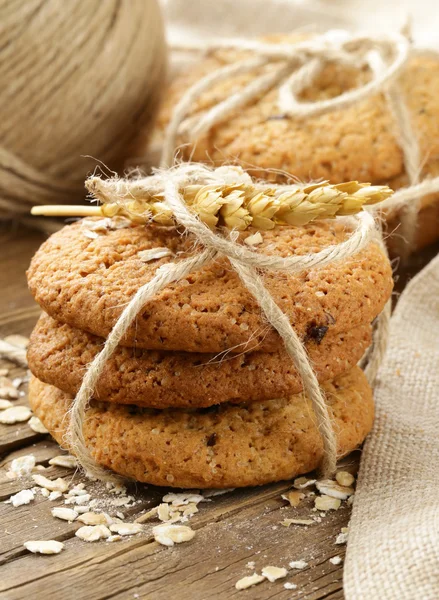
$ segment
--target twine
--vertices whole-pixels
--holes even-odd
[[[220,256],[226,257],[258,304],[265,318],[277,331],[283,340],[285,347],[302,379],[304,391],[311,400],[323,442],[324,455],[321,468],[326,477],[334,472],[337,458],[336,440],[326,402],[304,347],[285,315],[278,306],[265,286],[260,275],[261,271],[280,271],[291,273],[319,267],[350,257],[358,252],[373,240],[381,238],[370,213],[364,212],[345,220],[353,226],[350,237],[341,243],[307,255],[290,257],[268,256],[245,248],[236,242],[237,232],[231,231],[228,239],[218,231],[214,232],[189,210],[178,191],[194,177],[201,179],[208,170],[204,165],[183,165],[167,171],[161,171],[150,178],[149,182],[152,187],[159,185],[163,189],[164,200],[172,212],[177,223],[193,235],[204,249],[190,258],[165,264],[158,268],[152,280],[140,288],[125,308],[105,343],[104,348],[90,364],[70,411],[70,420],[67,436],[67,443],[89,475],[99,479],[115,481],[120,479],[98,465],[91,455],[84,440],[83,427],[87,409],[97,381],[105,364],[147,301],[172,282],[180,280]],[[223,185],[228,184],[236,171],[233,167],[222,167]],[[148,192],[148,177],[142,183]],[[382,350],[383,344],[377,349]]]
[[[4,216],[27,214],[32,205],[76,201],[84,196],[83,182],[86,174],[96,166],[96,161],[87,155],[96,156],[113,168],[121,166],[129,153],[132,142],[139,129],[150,123],[158,103],[165,78],[166,49],[158,0],[131,0],[127,3],[116,0],[70,0],[64,3],[57,0],[27,0],[23,2],[2,2],[0,8],[2,31],[0,106],[0,213]]]
[[[409,113],[398,87],[397,80],[403,71],[411,55],[415,52],[406,36],[397,32],[384,35],[352,35],[344,31],[334,30],[301,42],[269,43],[236,39],[220,41],[209,44],[191,44],[180,47],[185,50],[213,51],[222,49],[251,52],[254,58],[240,61],[220,68],[202,78],[186,91],[175,108],[165,133],[161,162],[162,167],[172,164],[178,136],[185,135],[193,143],[213,127],[233,116],[237,110],[257,99],[273,87],[278,86],[278,105],[282,114],[291,117],[304,119],[347,107],[380,92],[384,94],[396,125],[398,142],[403,152],[405,169],[412,189],[420,182],[421,162],[418,141],[412,126]],[[313,84],[327,63],[350,66],[359,70],[368,66],[372,75],[370,81],[330,99],[303,102],[298,99],[299,94]],[[272,70],[257,77],[242,89],[221,101],[201,115],[188,118],[194,102],[207,89],[221,81],[243,73],[256,73],[262,66],[271,66]],[[406,244],[400,245],[399,252],[404,258],[411,250],[415,243],[417,218],[421,196],[407,195],[403,202],[399,196],[388,200],[386,206],[397,209],[401,222],[401,238]],[[427,190],[437,192],[439,178]]]

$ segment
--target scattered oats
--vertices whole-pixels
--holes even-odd
[[[316,479],[309,479],[305,477],[299,477],[294,480],[293,485],[296,489],[303,489],[312,486],[316,483]]]
[[[113,542],[120,541],[122,539],[121,535],[110,535],[107,539],[106,537],[106,542]]]
[[[351,487],[353,484],[355,480],[354,476],[350,473],[346,471],[340,471],[336,473],[336,480],[341,486],[346,487]]]
[[[63,467],[68,468],[76,468],[78,464],[77,460],[74,456],[68,455],[59,455],[49,460],[49,464]]]
[[[58,478],[53,481],[41,475],[37,474],[32,476],[32,478],[37,485],[44,488],[48,489],[49,491],[53,491],[66,492],[68,488],[67,484],[62,478]]]
[[[29,338],[19,334],[12,334],[5,337],[4,341],[8,343],[19,347],[26,350],[29,344]],[[0,375],[7,375],[7,371],[6,373],[0,373]],[[4,370],[8,371],[7,369]]]
[[[43,496],[47,498],[49,498],[50,494],[49,490],[45,488],[40,488],[40,491],[42,495]]]
[[[58,554],[64,549],[64,544],[61,542],[53,540],[47,540],[43,541],[29,541],[24,543],[24,547],[29,551],[33,553],[45,554],[47,555],[54,554]]]
[[[101,539],[105,539],[110,537],[111,533],[109,529],[104,525],[97,525],[93,526],[84,526],[78,529],[75,533],[76,536],[84,541],[91,542],[99,541]]]
[[[128,496],[124,497],[118,498],[112,501],[112,505],[115,507],[119,507],[123,506],[128,507],[132,505],[133,504],[129,504],[135,500],[132,496]]]
[[[122,536],[134,535],[143,531],[143,526],[138,523],[116,523],[111,525],[110,526],[110,530],[115,533]]]
[[[17,389],[21,386],[24,380],[20,377],[17,377],[12,380],[12,385]]]
[[[250,246],[254,246],[259,244],[263,242],[263,238],[260,232],[258,232],[254,234],[247,237],[244,241],[244,243]]]
[[[247,568],[251,569],[255,569],[255,561],[249,561],[246,565]]]
[[[33,470],[36,471],[45,471],[46,469],[46,467],[40,464],[37,464],[34,468]]]
[[[351,495],[347,500],[347,504],[348,506],[352,506],[354,502],[354,495]]]
[[[87,525],[109,525],[112,521],[110,517],[107,514],[103,513],[86,512],[78,516],[77,520]]]
[[[331,497],[327,495],[323,495],[315,498],[315,508],[320,511],[334,510],[338,510],[341,504],[341,500],[337,498]]]
[[[163,545],[172,546],[176,543],[180,543],[190,541],[195,536],[195,532],[188,526],[165,524],[161,524],[153,528],[152,532],[156,541]]]
[[[29,475],[35,466],[36,460],[33,454],[22,456],[17,458],[12,461],[8,473],[9,474],[16,477],[23,477]]]
[[[134,522],[139,523],[141,523],[157,516],[158,514],[158,507],[155,507],[150,510],[137,518],[136,518]]]
[[[348,539],[348,533],[347,528],[342,528],[340,535],[339,533],[336,539],[335,544],[339,545],[343,545],[347,543]]]
[[[174,506],[179,506],[186,505],[190,503],[197,503],[202,501],[205,499],[203,495],[191,493],[169,493],[164,496],[162,500],[163,502],[170,503]]]
[[[273,566],[267,566],[262,569],[262,575],[271,582],[273,582],[279,579],[283,578],[287,576],[288,572],[286,568],[281,568]]]
[[[168,248],[162,247],[154,248],[138,252],[137,256],[141,261],[146,263],[155,260],[169,256],[174,256],[174,253]]]
[[[314,524],[314,521],[310,519],[286,519],[280,522],[282,526],[288,527],[291,525],[301,525],[305,526]]]
[[[83,488],[85,487],[83,483],[79,484],[77,484],[77,485],[70,489],[67,495],[69,497],[86,495],[88,492]]]
[[[84,514],[90,511],[90,505],[86,505],[82,506],[81,505],[77,505],[74,510],[79,514]]]
[[[28,504],[33,500],[35,496],[33,491],[29,489],[21,491],[14,495],[7,501],[4,503],[11,503],[13,507],[18,507],[23,505]]]
[[[288,590],[292,590],[297,589],[297,585],[293,583],[289,582],[287,582],[284,584],[284,588]]]
[[[292,507],[297,507],[300,503],[300,502],[305,496],[306,495],[297,490],[292,490],[294,491],[291,491],[286,494],[282,494],[282,499],[287,500],[285,501],[289,502]]]
[[[238,590],[243,590],[251,587],[260,583],[265,580],[265,577],[256,573],[252,575],[244,577],[236,582],[235,587]]]
[[[62,520],[68,521],[71,522],[75,520],[78,516],[78,514],[75,510],[63,507],[54,507],[51,511],[52,516],[53,516]]]
[[[65,504],[85,505],[89,503],[91,498],[90,494],[85,494],[77,495],[69,497],[65,500]]]
[[[342,563],[342,558],[339,556],[335,556],[331,558],[328,561],[334,565],[338,565]]]
[[[184,517],[188,517],[193,515],[199,512],[197,505],[195,503],[191,503],[184,507],[183,514]]]
[[[8,400],[4,399],[0,399],[0,410],[4,410],[13,406],[12,402],[11,402]]]
[[[157,515],[160,520],[165,522],[170,520],[171,516],[170,515],[170,509],[169,504],[165,503],[162,503],[158,506]]]
[[[291,561],[289,564],[290,568],[294,569],[301,570],[307,567],[308,565],[308,563],[303,560],[300,560],[296,561]]]
[[[125,517],[124,513],[120,512],[116,512],[116,515],[119,519],[124,520],[125,518]]]
[[[342,500],[346,500],[350,496],[354,494],[354,489],[351,487],[345,487],[340,485],[335,481],[329,480],[316,481],[316,487],[320,493],[330,497]]]
[[[28,407],[24,406],[13,406],[4,410],[0,412],[0,423],[5,424],[13,424],[28,421],[32,415],[31,411]]]
[[[62,492],[58,491],[51,491],[48,497],[49,501],[54,501],[62,497]],[[43,489],[45,489],[44,487]]]

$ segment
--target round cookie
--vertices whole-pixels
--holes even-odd
[[[303,388],[302,383],[289,355],[282,349],[274,353],[256,352],[222,356],[211,354],[157,351],[119,347],[106,364],[95,391],[95,397],[100,400],[156,408],[179,407],[205,407],[229,401],[257,401],[299,393]],[[87,366],[102,348],[105,340],[57,322],[47,315],[42,314],[31,336],[28,351],[29,368],[36,377],[44,382],[55,386],[72,395],[76,394],[81,384]],[[371,342],[371,325],[365,325],[345,333],[325,334],[324,330],[317,330],[307,338],[306,347],[319,381],[326,381],[348,370],[358,362]]]
[[[403,155],[394,118],[383,95],[379,94],[351,106],[321,115],[304,118],[293,118],[281,114],[277,102],[279,88],[273,88],[269,92],[214,127],[194,143],[182,135],[177,142],[179,158],[219,165],[228,162],[242,165],[254,176],[276,181],[285,180],[287,173],[305,181],[321,178],[336,183],[352,180],[367,181],[373,184],[387,184],[395,190],[408,184]],[[439,132],[439,58],[432,54],[425,53],[412,56],[398,84],[408,109],[412,125],[420,146],[422,177],[438,174]],[[155,133],[156,145],[160,147],[164,129],[177,102],[188,88],[207,74],[230,62],[234,63],[245,56],[243,52],[221,50],[209,55],[174,80],[167,91],[158,119],[158,126]],[[324,68],[317,81],[301,95],[304,102],[334,97],[367,81],[369,75],[365,68],[361,71],[331,63]],[[244,74],[212,85],[194,102],[188,118],[194,118],[249,83],[258,74]],[[439,194],[422,197],[416,243],[419,249],[439,238]],[[273,42],[297,41],[297,36],[273,36]],[[390,214],[389,233],[398,227],[398,219]]]
[[[105,403],[92,403],[84,423],[84,436],[93,456],[98,463],[124,476],[155,485],[188,488],[222,488],[252,486],[289,479],[318,467],[322,457],[322,443],[309,400],[301,394],[285,399],[251,403],[247,405],[223,405],[215,408],[192,410],[173,409],[160,411]],[[357,366],[347,373],[323,385],[337,435],[338,453],[342,457],[360,445],[372,426],[374,409],[371,391],[361,370]],[[56,388],[32,378],[29,389],[31,407],[58,442],[64,444],[70,397]]]
[[[52,235],[39,249],[32,260],[28,273],[29,287],[36,300],[47,313],[57,320],[104,338],[108,336],[123,309],[140,287],[150,281],[159,266],[171,260],[177,260],[194,253],[194,238],[170,227],[134,225],[102,233],[94,239],[87,238],[87,230],[80,220]],[[244,286],[226,258],[218,259],[164,289],[147,302],[123,340],[123,345],[152,349],[215,353],[230,350],[235,353],[255,349],[272,353],[280,348],[280,337],[265,321],[255,300]],[[328,327],[328,333],[345,332],[371,322],[382,309],[391,292],[392,282],[390,263],[376,243],[371,243],[357,255],[319,269],[293,274],[267,272],[264,276],[265,284],[302,339],[314,328]],[[257,247],[258,252],[283,256],[315,252],[346,239],[349,234],[345,220],[316,222],[299,228],[285,226],[261,233],[263,240]],[[175,256],[142,263],[140,251],[158,247],[168,247]],[[250,229],[240,235],[241,240],[255,232]]]

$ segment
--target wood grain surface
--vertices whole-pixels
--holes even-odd
[[[16,425],[0,425],[0,598],[7,600],[35,599],[74,600],[132,599],[141,598],[156,600],[200,600],[240,598],[246,599],[339,600],[343,598],[342,583],[343,565],[333,565],[329,559],[337,555],[344,557],[345,546],[335,544],[336,537],[349,522],[350,510],[345,502],[340,510],[330,512],[315,525],[282,527],[279,522],[286,518],[310,518],[314,499],[306,499],[296,508],[288,507],[280,495],[292,486],[284,483],[230,492],[199,505],[200,510],[189,522],[197,534],[191,542],[168,548],[155,542],[147,525],[145,533],[114,543],[85,543],[74,536],[80,524],[53,519],[50,508],[63,505],[59,501],[51,502],[39,494],[31,504],[15,508],[3,502],[22,489],[32,487],[30,480],[9,479],[6,474],[11,461],[18,456],[32,453],[39,464],[49,468],[43,474],[51,479],[61,476],[75,482],[86,481],[82,475],[48,464],[49,459],[60,454],[60,449],[48,435],[37,434],[25,423]],[[8,224],[0,228],[0,287],[1,291],[0,338],[16,332],[28,336],[40,311],[27,291],[25,271],[33,253],[46,237],[41,233]],[[287,566],[290,561],[301,559],[309,564],[302,571],[290,571],[287,578],[273,583],[266,582],[242,592],[235,589],[236,581],[252,572],[246,565],[253,560],[258,572],[266,565]],[[130,520],[159,503],[166,490],[138,485],[129,490],[140,503],[124,511]],[[65,551],[53,556],[32,555],[22,545],[30,539],[53,539],[65,542]],[[397,293],[401,292],[408,279],[436,254],[439,248],[435,247],[415,256],[405,268],[398,270]],[[0,366],[8,365],[11,376],[23,376],[25,371],[1,359]],[[347,459],[348,469],[356,470],[360,455],[358,451]],[[298,585],[294,590],[284,589],[285,581]]]

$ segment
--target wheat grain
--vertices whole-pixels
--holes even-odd
[[[375,204],[387,198],[392,194],[392,190],[386,186],[374,186],[353,181],[334,185],[324,182],[306,186],[296,185],[270,187],[255,183],[241,183],[223,186],[215,184],[186,186],[181,192],[186,202],[205,224],[212,228],[223,226],[241,231],[251,226],[261,230],[271,229],[278,225],[302,226],[316,219],[330,219],[340,216],[352,215],[361,211],[365,205]],[[137,223],[153,222],[164,225],[174,225],[171,211],[164,201],[163,193],[150,193],[136,182],[105,180],[92,176],[86,183],[88,188],[103,205],[94,207],[65,206],[61,207],[35,207],[31,213],[36,214],[67,216],[112,216],[121,215]]]

